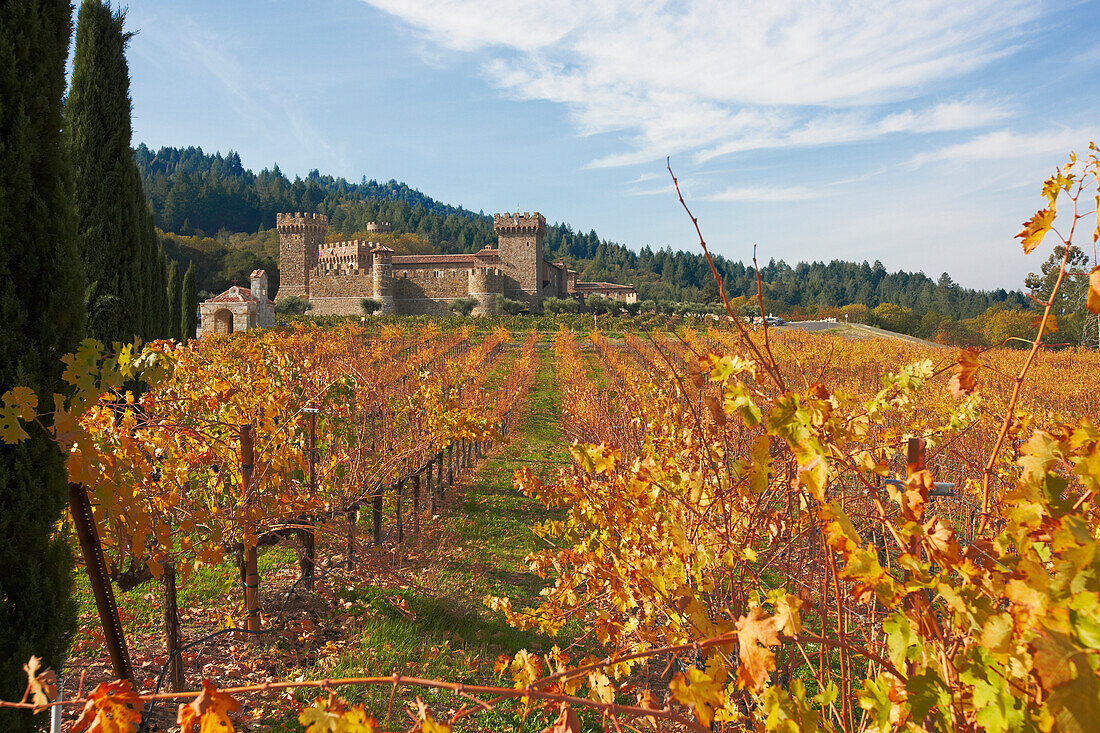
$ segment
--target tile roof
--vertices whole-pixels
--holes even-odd
[[[442,265],[461,266],[473,265],[474,261],[474,255],[470,254],[445,254],[441,255],[397,255],[393,257],[393,265],[396,267],[400,266],[413,267],[420,265],[433,265],[438,264]]]
[[[634,285],[625,285],[607,282],[577,282],[574,286],[576,290],[595,289],[609,289],[634,290]]]
[[[206,301],[206,302],[229,303],[245,303],[252,302],[259,303],[262,301],[251,293],[251,289],[234,285],[222,293]],[[267,302],[272,303],[269,299]]]

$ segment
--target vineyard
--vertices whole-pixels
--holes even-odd
[[[71,533],[88,578],[82,627],[63,681],[29,661],[27,694],[7,707],[56,711],[77,731],[305,729],[311,733],[389,730],[453,730],[1085,731],[1100,721],[1100,559],[1095,494],[1100,488],[1100,359],[1095,352],[936,349],[910,344],[746,327],[732,318],[714,329],[591,334],[442,331],[437,325],[298,327],[107,352],[90,341],[66,363],[72,393],[44,406],[29,389],[4,396],[4,439],[48,429],[68,455],[72,513],[58,531]],[[1043,187],[1049,203],[1019,235],[1029,252],[1052,227],[1056,199],[1082,193],[1071,164]],[[1090,303],[1100,310],[1100,275],[1095,274]],[[1048,327],[1049,302],[1035,328]]]

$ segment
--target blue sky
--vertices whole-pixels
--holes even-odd
[[[889,268],[949,274],[971,288],[1020,287],[1027,271],[1037,270],[1045,251],[1025,257],[1012,236],[1041,203],[1040,183],[1068,155],[1100,137],[1100,4],[971,0],[900,2],[637,0],[526,2],[519,0],[190,0],[186,3],[144,0],[128,9],[135,144],[203,147],[207,152],[236,150],[252,170],[278,164],[288,176],[318,170],[357,181],[362,177],[403,181],[438,200],[490,213],[519,207],[629,245],[697,249],[693,229],[672,193],[664,163],[667,154],[713,251],[747,262],[756,242],[762,260],[880,260]]]

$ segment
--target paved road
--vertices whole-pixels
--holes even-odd
[[[943,345],[915,337],[886,330],[863,324],[849,324],[842,322],[812,321],[804,321],[800,322],[790,322],[779,328],[796,328],[809,331],[818,332],[835,330],[839,332],[851,330],[858,331],[874,336],[897,339],[924,346],[939,348],[948,348]]]
[[[846,324],[842,322],[812,321],[808,321],[794,322],[790,321],[780,328],[796,328],[802,330],[818,332],[836,329],[838,330],[847,328]]]

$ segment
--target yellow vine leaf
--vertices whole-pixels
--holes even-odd
[[[677,672],[668,685],[674,699],[692,709],[696,717],[702,725],[709,726],[714,718],[715,711],[723,707],[723,684],[715,680],[704,671],[692,667],[687,669],[687,674]]]
[[[423,733],[450,733],[452,727],[448,724],[435,721],[427,707],[419,696],[416,701],[418,710],[417,717],[421,722],[421,729]]]

